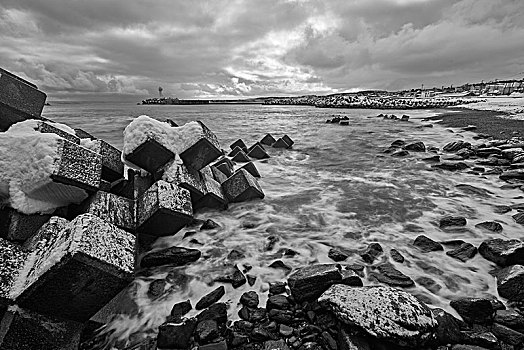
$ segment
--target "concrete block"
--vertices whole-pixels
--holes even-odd
[[[125,156],[125,159],[133,164],[153,174],[159,170],[175,157],[175,154],[153,138],[155,136],[150,134],[150,137],[143,143],[133,150],[133,152]]]
[[[288,147],[292,147],[294,145],[294,141],[287,135],[283,135],[285,136],[282,136],[282,139],[290,146]]]
[[[218,162],[214,164],[214,166],[227,176],[231,176],[233,173],[234,167],[234,163],[228,158],[225,157]]]
[[[20,307],[45,315],[81,322],[86,321],[118,294],[132,280],[134,267],[134,254],[135,236],[112,225],[91,214],[82,214],[70,222],[54,216],[47,225],[43,226],[29,244],[32,249],[11,293]]]
[[[243,140],[241,139],[239,139],[230,145],[230,149],[233,150],[237,147],[245,151],[247,151],[247,147]]]
[[[261,139],[260,143],[264,145],[272,146],[276,141],[274,137],[270,134],[268,133]]]
[[[81,139],[89,139],[94,140],[97,138],[82,129],[76,128],[74,128],[75,134],[75,135]]]
[[[102,179],[112,182],[122,178],[124,173],[124,165],[121,159],[121,154],[122,152],[108,143],[102,140],[97,139],[89,142],[89,149],[92,151],[101,155],[102,167]]]
[[[215,180],[212,176],[204,175],[204,181],[206,189],[205,195],[193,206],[197,209],[207,207],[205,208],[223,209],[227,209],[227,200],[224,194],[221,184]]]
[[[198,121],[202,128],[203,132],[202,137],[194,144],[182,152],[181,151],[180,157],[186,166],[195,170],[199,170],[212,162],[222,155],[222,152],[217,138],[202,122]]]
[[[235,162],[242,163],[249,162],[250,160],[250,159],[244,151],[240,150],[240,151],[236,153],[236,155],[232,157],[232,160]]]
[[[0,348],[4,350],[76,350],[78,347],[83,326],[81,322],[70,321],[42,315],[16,307],[11,307],[0,321]]]
[[[89,197],[74,210],[77,214],[88,213],[96,216],[107,222],[127,231],[134,232],[136,226],[135,213],[135,203],[133,200],[110,193],[102,191],[98,191]]]
[[[134,189],[135,171],[131,169],[127,169],[127,179],[122,178],[118,180],[111,184],[110,191],[106,191],[130,199],[135,199],[134,194]],[[143,193],[147,189],[144,189]],[[102,188],[99,189],[103,190]]]
[[[228,155],[228,157],[232,157],[236,156],[239,152],[241,152],[245,150],[238,146],[236,146],[236,147],[232,149],[232,150]],[[247,147],[245,149],[247,152]]]
[[[256,179],[249,173],[245,169],[241,169],[236,172],[223,183],[222,185],[225,195],[229,202],[240,202],[252,199],[260,198],[264,198],[264,194]]]
[[[159,180],[150,187],[137,201],[137,226],[138,232],[148,234],[154,236],[165,236],[174,234],[177,232],[192,220],[193,214],[190,192],[174,184]]]
[[[255,144],[252,149],[251,149],[247,155],[252,158],[259,159],[266,159],[270,157],[260,144]]]
[[[240,168],[241,169],[243,169],[249,172],[252,176],[256,178],[260,178],[261,176],[258,170],[253,162],[249,162]]]
[[[13,124],[28,119],[41,119],[41,113],[45,103],[46,98],[46,94],[38,90],[36,85],[26,81],[15,75],[0,68],[0,131],[5,131]]]
[[[167,164],[155,177],[156,180],[162,179],[168,182],[176,185],[189,191],[191,196],[191,200],[193,204],[195,203],[203,197],[207,191],[206,189],[204,180],[201,175],[200,172],[187,167],[179,162],[174,161]]]
[[[106,180],[101,179],[100,183],[99,188],[100,191],[109,192],[111,191],[112,186],[111,182],[110,182]]]
[[[141,174],[140,172],[136,172],[134,176],[133,182],[133,186],[134,198],[136,200],[142,196],[153,184],[154,183],[153,176],[150,174]]]
[[[62,130],[62,129],[57,128],[49,123],[42,121],[38,123],[37,128],[36,130],[42,133],[52,133],[57,135],[73,143],[78,144],[80,143],[80,139],[78,136],[74,135]]]
[[[26,215],[8,207],[3,208],[5,209],[0,209],[0,237],[11,241],[15,241],[19,243],[23,243],[27,239],[37,232],[40,227],[46,222],[47,222],[52,215],[42,215],[36,214]]]
[[[28,253],[22,249],[22,247],[18,245],[1,238],[0,239],[0,306],[4,305],[9,305],[13,303],[15,298],[12,294],[15,284],[21,271],[25,264],[28,257]]]
[[[272,146],[274,148],[289,148],[290,146],[283,138],[279,138]]]
[[[227,175],[221,170],[215,166],[213,164],[210,168],[214,179],[221,184],[232,174]],[[228,166],[224,164],[224,168]]]

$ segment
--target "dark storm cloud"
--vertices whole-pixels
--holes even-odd
[[[1,0],[0,5],[0,55],[3,67],[32,80],[46,92],[123,93],[145,95],[156,94],[159,85],[164,87],[164,94],[182,97],[205,96],[240,96],[317,93],[328,93],[356,88],[400,88],[417,86],[423,81],[427,86],[493,78],[502,78],[523,71],[524,41],[524,3],[519,0],[348,0],[191,1],[151,0],[147,1],[101,0],[80,1],[58,0]]]

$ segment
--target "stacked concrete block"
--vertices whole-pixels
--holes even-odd
[[[134,232],[136,227],[135,212],[134,208],[135,204],[134,200],[119,196],[115,194],[103,191],[98,191],[92,195],[79,206],[76,209],[78,213],[88,213],[96,216],[113,225],[130,232]]]
[[[234,164],[229,158],[224,157],[215,163],[214,166],[221,171],[228,177],[233,174]]]
[[[164,170],[154,178],[157,179],[163,179],[189,191],[191,196],[192,203],[195,203],[205,195],[206,191],[205,183],[199,171],[189,168],[175,161],[168,164]]]
[[[260,186],[257,181],[246,169],[241,169],[236,172],[223,183],[222,185],[225,195],[229,202],[240,202],[252,199],[264,198],[264,194]]]
[[[12,291],[25,264],[28,256],[28,253],[22,249],[22,247],[18,245],[1,238],[0,239],[0,261],[2,262],[0,265],[0,306],[5,306],[13,304],[15,299],[12,294]]]
[[[228,156],[232,158],[238,154],[238,153],[247,151],[247,147],[243,148],[242,148],[239,146],[234,146],[236,147],[232,148],[231,152],[228,153]]]
[[[288,135],[284,135],[283,137],[282,135],[282,140],[284,140],[289,146],[289,148],[293,146],[294,142]]]
[[[245,163],[250,161],[250,159],[247,155],[243,150],[239,150],[231,159],[235,162],[240,163]]]
[[[249,153],[246,155],[248,156],[255,159],[265,159],[269,158],[269,156],[263,147],[260,143],[257,143],[250,147]]]
[[[92,140],[90,143],[89,149],[94,152],[100,154],[102,163],[102,171],[101,175],[102,179],[113,182],[123,177],[124,169],[124,165],[121,160],[121,151],[117,149],[108,143],[102,140],[96,139],[98,140]]]
[[[202,135],[198,141],[180,153],[180,157],[186,166],[195,170],[200,170],[215,160],[222,155],[217,137],[202,122],[198,121],[198,122],[202,128]]]
[[[238,140],[231,144],[230,146],[231,150],[233,150],[237,147],[238,147],[246,152],[247,152],[247,147],[243,140],[242,139],[238,139]]]
[[[204,180],[206,191],[205,195],[195,204],[195,208],[197,209],[205,207],[210,208],[223,209],[227,209],[227,200],[221,185],[222,184],[217,181],[210,175],[202,174]]]
[[[152,135],[143,143],[136,148],[129,154],[125,156],[126,160],[153,174],[160,170],[164,166],[175,157],[175,154],[155,139],[154,135]]]
[[[271,146],[276,142],[275,138],[270,134],[268,133],[261,139],[260,143],[264,145]]]
[[[249,173],[254,177],[256,178],[260,178],[261,177],[259,172],[254,163],[253,162],[249,162],[240,168],[245,170]]]
[[[288,148],[292,147],[282,138],[279,138],[272,146],[274,148]]]
[[[217,167],[213,165],[210,167],[214,179],[221,184],[226,180],[227,180],[228,176],[221,170]],[[229,177],[231,174],[229,170],[229,172]]]
[[[189,191],[174,184],[159,180],[152,185],[137,201],[137,228],[138,232],[154,236],[164,236],[173,234],[177,232],[192,220],[193,210]]]
[[[47,122],[41,121],[37,124],[36,130],[41,132],[44,133],[52,133],[57,135],[61,137],[66,140],[76,144],[80,144],[80,139],[78,136],[74,135],[54,126]]]
[[[0,131],[5,131],[13,124],[28,119],[42,119],[41,114],[47,95],[39,90],[35,85],[20,78],[0,68]]]
[[[33,214],[29,215],[21,213],[11,208],[7,207],[0,210],[0,237],[12,241],[22,243],[38,231],[38,230],[44,223],[48,221],[51,215]]]

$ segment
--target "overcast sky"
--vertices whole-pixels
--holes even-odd
[[[337,1],[279,0],[228,1],[116,0],[0,0],[0,66],[34,82],[49,95],[121,93],[145,96],[158,95],[158,87],[162,85],[165,95],[184,97],[231,97],[318,93],[322,94],[360,89],[398,89],[418,87],[423,84],[427,87],[485,80],[524,77],[524,0],[343,0]]]

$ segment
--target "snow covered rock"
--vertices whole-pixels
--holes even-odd
[[[244,169],[240,169],[227,179],[222,185],[225,195],[229,202],[240,202],[252,199],[260,198],[264,198],[264,194],[260,186],[255,178],[249,173]]]
[[[421,346],[433,337],[437,324],[430,309],[410,294],[390,287],[379,286],[365,287],[351,287],[337,284],[330,287],[319,299],[320,303],[334,312],[337,318],[342,322],[353,327],[357,326],[373,337],[393,342],[401,346]]]

